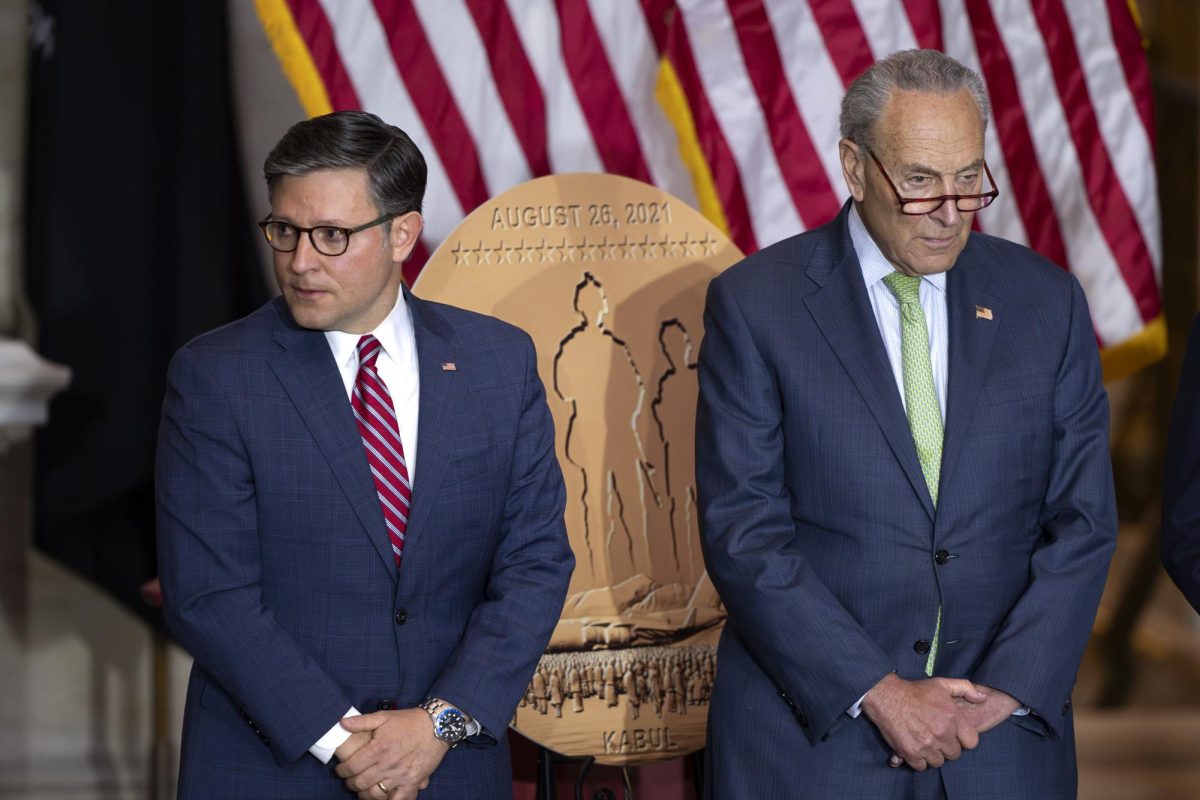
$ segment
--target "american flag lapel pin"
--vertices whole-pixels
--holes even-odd
[[[452,372],[457,370],[455,362],[442,362],[441,367],[442,371]]]
[[[976,305],[975,308],[975,315],[977,319],[993,320],[992,310],[988,308]]]

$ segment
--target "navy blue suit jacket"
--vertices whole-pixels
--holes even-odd
[[[1200,612],[1200,314],[1194,320],[1189,334],[1184,363],[1174,404],[1165,455],[1161,544],[1163,561],[1167,571],[1193,607]]]
[[[1033,709],[1034,717],[1010,719],[983,736],[979,748],[944,766],[940,775],[950,798],[1073,798],[1075,775],[1070,693],[1097,607],[1115,541],[1116,519],[1108,447],[1108,407],[1086,301],[1076,279],[1023,247],[974,232],[947,278],[949,341],[948,393],[938,506],[931,500],[847,228],[846,207],[831,224],[764,249],[718,277],[709,287],[701,355],[696,464],[706,566],[731,615],[720,645],[709,732],[709,789],[712,797],[905,798],[913,789],[914,773],[886,767],[889,750],[865,715],[853,720],[845,711],[890,670],[907,679],[922,679],[926,656],[914,643],[930,639],[941,607],[941,646],[935,675],[967,678],[1007,692]]]
[[[414,321],[420,373],[419,460],[402,569],[397,572],[369,468],[342,381],[323,333],[299,328],[280,299],[183,347],[172,360],[159,440],[157,482],[161,574],[169,628],[195,660],[185,711],[180,796],[200,798],[305,798],[350,796],[332,770],[306,752],[352,705],[364,712],[414,706],[430,695],[457,704],[481,722],[486,734],[448,753],[422,798],[511,797],[511,777],[504,732],[559,614],[573,562],[563,523],[564,490],[532,342],[523,331],[491,318],[412,297],[405,291]]]

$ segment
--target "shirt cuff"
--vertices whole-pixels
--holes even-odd
[[[1012,714],[1012,716],[1027,716],[1031,714],[1031,709],[1027,706],[1022,706],[1016,710]]]
[[[328,764],[333,757],[338,747],[351,737],[351,733],[341,726],[340,721],[332,727],[313,745],[309,748],[309,752],[324,764]],[[342,718],[358,716],[360,712],[352,705]]]
[[[865,694],[857,700],[851,707],[847,709],[846,714],[853,718],[858,718],[862,711],[862,704],[865,699],[867,693],[863,693]]]

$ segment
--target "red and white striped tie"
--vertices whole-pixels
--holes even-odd
[[[369,334],[361,337],[357,346],[359,366],[351,403],[377,490],[397,567],[400,565],[405,541],[412,489],[398,427],[398,422],[389,390],[376,371],[376,361],[383,347],[375,337]]]

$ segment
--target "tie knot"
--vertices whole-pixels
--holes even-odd
[[[372,335],[368,334],[361,337],[357,345],[357,350],[360,369],[362,367],[373,368],[376,360],[382,348],[381,343]]]
[[[913,302],[919,302],[920,276],[909,276],[898,272],[894,271],[882,279],[901,304]]]

